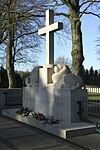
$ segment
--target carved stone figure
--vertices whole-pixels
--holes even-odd
[[[61,79],[64,74],[69,74],[70,72],[70,70],[68,66],[64,64],[58,64],[58,65],[54,67],[54,72],[56,72],[52,75],[52,79],[53,83],[55,83]]]
[[[73,89],[77,88],[82,87],[83,83],[82,78],[81,77],[77,75],[71,74],[69,67],[63,64],[58,64],[58,65],[54,67],[54,72],[56,72],[52,75],[52,79],[53,83],[55,86],[60,88],[64,86],[65,87],[67,87]]]

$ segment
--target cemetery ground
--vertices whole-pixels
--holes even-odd
[[[88,98],[89,100],[93,100],[100,101],[100,94],[98,93],[88,93]]]
[[[82,136],[72,137],[74,138],[69,138],[66,140],[60,138],[47,133],[36,128],[23,124],[12,119],[10,119],[1,115],[0,116],[0,150],[100,150],[100,134],[91,134]]]
[[[96,133],[94,134],[90,134],[82,136],[79,136],[71,138],[67,138],[67,140],[62,139],[56,136],[54,136],[38,129],[21,123],[11,119],[7,118],[3,116],[0,116],[0,150],[73,150],[77,149],[78,150],[100,150],[100,134]],[[9,108],[16,108],[16,106],[9,106]],[[96,98],[92,95],[92,99]],[[93,94],[95,93],[91,93]],[[96,95],[98,95],[97,93]],[[8,106],[7,107],[8,109]]]

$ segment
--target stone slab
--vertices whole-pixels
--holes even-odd
[[[17,109],[5,109],[7,110],[3,110],[2,113],[3,115],[14,119],[29,125],[40,129],[47,132],[55,135],[65,139],[69,137],[73,137],[78,135],[82,135],[83,133],[86,134],[95,133],[95,127],[96,129],[95,125],[85,122],[78,123],[74,123],[69,125],[66,125],[65,122],[61,122],[58,124],[49,125],[51,124],[45,124],[41,121],[39,121],[33,118],[28,117],[24,117],[20,115],[17,115],[16,113]]]
[[[80,145],[84,147],[84,150],[86,148],[87,150],[87,146],[90,150],[100,150],[100,134],[89,134],[91,135],[87,135],[78,137],[70,138],[69,141],[72,141],[70,142],[77,144],[75,145]]]
[[[12,128],[16,127],[20,127],[21,126],[11,121],[8,122],[0,122],[0,129],[3,129],[1,130],[6,129],[12,127]]]
[[[7,129],[6,128],[2,130],[1,128],[0,129],[0,150],[31,150],[63,150],[81,150],[80,147],[74,146],[73,145],[68,143],[67,141],[60,138],[47,133],[42,131],[35,128],[33,128],[22,123],[16,122],[16,121],[3,116],[0,116],[0,120],[2,120],[2,123],[5,124],[10,121],[12,121],[15,125],[15,122],[17,126],[19,124],[22,126],[15,128],[17,127],[12,128],[12,126]],[[11,129],[16,129],[16,134],[17,135],[13,135],[13,130]],[[37,144],[37,140],[35,139],[39,139],[38,146]],[[26,143],[27,141],[28,145],[26,147]],[[2,131],[2,135],[1,136],[1,131]],[[32,135],[30,135],[30,131],[31,133]],[[4,135],[8,134],[7,135],[7,136]],[[20,131],[18,130],[21,129]],[[15,130],[14,133],[15,134]],[[22,136],[21,134],[22,132]],[[19,146],[18,144],[19,142]]]
[[[70,146],[61,146],[63,147],[58,147],[51,149],[45,149],[48,150],[76,150],[73,148],[68,147]],[[81,149],[80,148],[80,150],[81,150]]]
[[[17,145],[18,145],[18,148],[22,150],[26,150],[24,149],[30,150],[34,150],[40,148],[47,147],[51,146],[58,145],[61,143],[48,137],[46,137],[43,135],[35,135],[35,136],[20,138],[12,140],[11,141],[12,144]]]
[[[35,135],[38,134],[34,131],[30,131],[30,130],[23,127],[24,128],[20,127],[14,127],[16,128],[5,129],[5,131],[1,130],[0,132],[0,136],[6,139],[13,139],[19,137],[21,138],[22,137]]]
[[[0,141],[0,150],[12,150],[10,148],[5,145],[5,144]]]

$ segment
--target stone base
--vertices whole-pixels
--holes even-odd
[[[67,139],[68,137],[72,137],[81,135],[95,133],[96,126],[92,124],[86,122],[74,123],[73,123],[69,125],[65,124],[65,122],[61,122],[58,124],[45,124],[41,121],[39,121],[33,118],[28,117],[24,117],[20,115],[17,115],[16,112],[18,109],[6,109],[2,111],[2,114],[7,117],[9,117],[16,120],[26,124],[40,129],[47,132],[62,138]]]
[[[72,123],[76,123],[80,122],[80,119],[85,119],[86,121],[87,115],[87,94],[86,90],[81,89],[77,89],[73,90],[69,88],[64,87],[60,88],[55,88],[55,86],[52,86],[48,85],[48,87],[44,87],[39,88],[38,86],[30,87],[24,87],[23,90],[23,107],[28,108],[33,111],[37,113],[41,113],[45,115],[48,119],[48,117],[52,117],[56,118],[61,121],[67,122],[67,125],[69,122],[69,126]],[[80,101],[81,103],[83,105],[80,105]]]

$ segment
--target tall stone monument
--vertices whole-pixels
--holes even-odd
[[[83,82],[82,81],[81,77],[71,74],[69,67],[64,64],[62,64],[54,65],[54,32],[59,30],[63,28],[63,23],[58,22],[54,23],[54,11],[52,10],[47,10],[46,13],[46,27],[43,28],[38,30],[38,34],[41,35],[46,35],[46,65],[42,66],[39,66],[33,69],[33,70],[30,77],[26,80],[27,87],[23,87],[23,106],[29,108],[37,113],[41,113],[45,115],[47,117],[54,117],[58,118],[61,122],[65,122],[66,125],[76,122],[80,122],[80,121],[84,115],[84,113],[86,117],[87,103],[86,91],[82,89]]]

